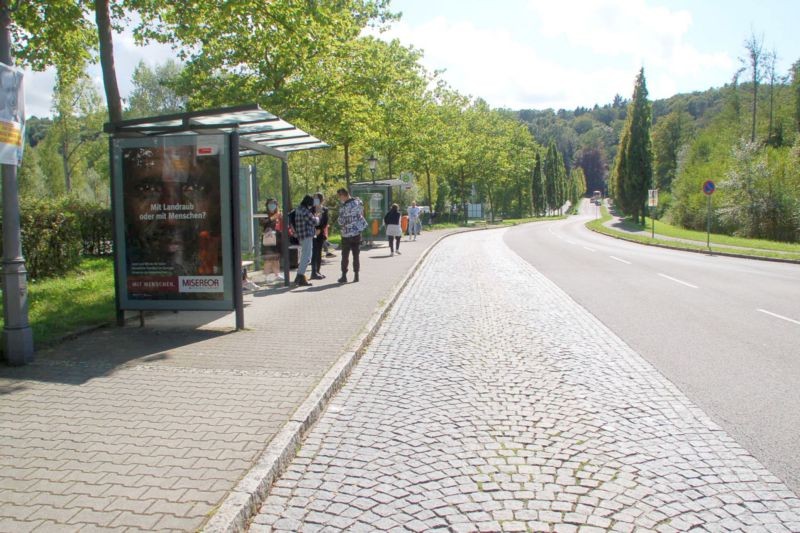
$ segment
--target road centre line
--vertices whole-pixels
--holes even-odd
[[[695,285],[689,283],[670,276],[660,273],[657,274],[662,277],[691,288],[698,289],[699,287]]]
[[[612,259],[619,262],[629,265],[633,264],[632,263],[623,259],[613,256],[608,256]]]
[[[785,321],[799,325],[800,325],[800,321],[795,320],[775,313],[762,309],[757,309],[757,311],[774,317]]]

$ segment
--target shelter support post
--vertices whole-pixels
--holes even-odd
[[[242,278],[241,228],[240,203],[240,187],[239,174],[240,170],[239,149],[239,131],[233,131],[230,135],[230,164],[231,202],[233,249],[233,295],[235,314],[235,324],[236,330],[244,329],[244,312]]]
[[[288,227],[288,214],[291,209],[291,200],[289,176],[288,157],[281,157],[281,164],[282,190],[283,217],[282,224],[281,255],[283,262],[284,286],[289,287],[291,283],[290,276],[289,236]]]

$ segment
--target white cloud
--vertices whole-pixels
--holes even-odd
[[[680,77],[700,74],[710,69],[730,71],[735,63],[726,53],[708,53],[699,51],[686,42],[686,35],[692,23],[692,13],[682,10],[672,10],[663,6],[650,5],[646,0],[564,0],[556,2],[545,0],[529,0],[529,7],[538,19],[542,33],[552,38],[562,37],[572,46],[600,56],[609,56],[623,59],[633,66],[645,65],[649,69],[659,70]]]
[[[690,12],[649,5],[645,0],[528,0],[528,10],[517,15],[531,20],[529,32],[516,34],[504,28],[480,27],[480,21],[465,21],[438,16],[415,26],[400,20],[381,38],[393,38],[425,50],[423,62],[428,69],[447,69],[443,77],[460,92],[484,98],[493,105],[515,108],[571,108],[609,102],[617,92],[629,98],[636,74],[641,66],[645,67],[651,98],[669,97],[679,91],[702,89],[718,80],[727,80],[736,63],[726,54],[699,51],[687,42],[687,33],[692,23]]]
[[[628,68],[602,67],[590,72],[549,59],[535,47],[517,41],[507,30],[479,28],[472,23],[463,21],[454,22],[438,17],[414,27],[401,21],[383,34],[383,38],[396,38],[405,44],[411,44],[424,50],[423,64],[429,69],[447,69],[443,77],[460,92],[485,99],[493,106],[516,108],[574,107],[578,105],[592,105],[597,101],[609,101],[619,90],[619,79],[633,81],[635,70]]]

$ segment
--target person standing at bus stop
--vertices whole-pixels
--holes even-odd
[[[413,240],[416,240],[416,238],[420,233],[421,220],[420,222],[421,209],[418,207],[416,202],[412,202],[412,205],[407,209],[408,217],[409,217],[408,224],[408,234],[410,239],[413,234]]]
[[[311,262],[313,249],[313,241],[315,234],[316,227],[319,223],[319,217],[315,216],[312,211],[313,207],[313,198],[309,195],[305,195],[297,209],[295,215],[294,229],[295,235],[301,246],[301,250],[295,283],[298,286],[307,286],[311,285],[308,281],[305,275],[306,269]]]
[[[311,280],[318,280],[323,279],[326,277],[321,274],[322,254],[323,247],[328,235],[328,226],[329,222],[328,213],[328,209],[324,204],[324,195],[320,192],[316,192],[313,198],[314,214],[319,218],[319,222],[316,228],[313,243],[313,249],[311,265]]]
[[[349,265],[349,256],[352,252],[353,260],[354,282],[359,282],[361,233],[367,228],[368,224],[364,216],[364,207],[360,198],[352,197],[347,189],[341,187],[337,192],[337,196],[341,204],[338,216],[341,234],[341,266],[342,274],[337,282],[346,284]]]

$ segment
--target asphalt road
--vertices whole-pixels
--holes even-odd
[[[505,237],[509,246],[603,322],[677,386],[796,493],[800,495],[800,266],[796,265],[706,255],[644,246],[597,234],[584,227],[585,222],[595,216],[594,207],[585,202],[581,214],[564,220],[526,225],[512,229]],[[588,334],[584,342],[591,343],[595,341]]]

